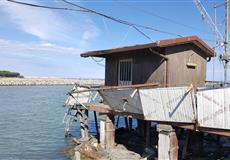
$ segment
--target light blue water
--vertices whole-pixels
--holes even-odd
[[[70,90],[72,86],[13,86],[9,87],[0,87],[0,159],[7,160],[24,159],[22,160],[28,159],[37,160],[48,159],[63,160],[67,159],[64,153],[65,149],[69,143],[65,140],[64,135],[64,124],[62,124],[62,120],[65,110],[62,106],[65,101],[66,97],[66,93]]]
[[[64,131],[65,126],[62,122],[64,114],[66,110],[63,105],[67,97],[66,94],[73,86],[1,86],[0,89],[0,160],[68,160],[65,154],[65,150],[71,146],[71,138],[65,140]],[[72,136],[80,138],[80,128],[78,123],[73,123],[70,129],[70,132]],[[94,135],[96,134],[93,112],[89,112],[90,119],[89,126],[89,134]],[[120,117],[119,127],[125,127],[124,119]],[[136,126],[136,122],[134,121],[133,125]]]

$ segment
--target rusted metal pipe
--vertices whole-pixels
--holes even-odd
[[[165,60],[169,60],[167,59],[169,58],[164,55],[156,51],[151,49],[150,47],[149,49],[152,53],[161,57]]]

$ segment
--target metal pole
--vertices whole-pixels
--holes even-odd
[[[215,81],[215,66],[216,52],[217,51],[216,47],[218,43],[217,33],[215,33],[214,38],[215,41],[214,50],[213,65],[213,81]],[[216,13],[216,7],[214,7],[214,21],[215,27],[217,25],[216,22],[217,22]],[[213,86],[214,88],[214,84],[213,82]],[[216,5],[217,4],[213,5],[216,6]]]
[[[226,57],[224,67],[224,83],[225,85],[227,81],[227,77],[228,61],[228,57],[227,59],[228,55],[228,5],[229,1],[227,0],[226,0],[225,5],[225,50],[224,54],[225,56],[223,57]]]

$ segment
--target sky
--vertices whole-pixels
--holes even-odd
[[[131,45],[142,44],[164,39],[177,38],[177,35],[187,36],[196,35],[205,41],[211,47],[215,47],[214,36],[210,27],[202,18],[198,10],[192,0],[145,0],[141,1],[127,0],[94,0],[70,1],[80,5],[114,17],[134,23],[143,25],[167,32],[173,33],[173,35],[159,32],[142,29],[143,32],[151,38],[151,40],[143,36],[133,28],[93,14],[75,11],[57,10],[38,8],[17,4],[4,0],[0,0],[0,63],[0,70],[9,70],[19,72],[25,76],[59,77],[68,78],[104,78],[104,60],[97,58],[96,61],[90,58],[84,58],[80,57],[80,53],[92,50],[104,49]],[[217,58],[207,64],[207,80],[223,80],[223,65]],[[80,9],[60,0],[19,0],[17,1],[42,5],[75,9]],[[214,17],[214,9],[213,7],[215,3],[223,3],[225,0],[201,0],[204,6],[211,17]],[[217,22],[220,32],[224,35],[224,7],[217,8]],[[215,69],[213,72],[213,65]]]

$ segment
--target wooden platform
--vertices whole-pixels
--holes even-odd
[[[175,122],[171,122],[153,121],[157,123],[157,124],[161,124],[172,125],[172,126],[186,129],[195,130],[201,132],[205,132],[207,133],[220,135],[225,136],[230,136],[230,130],[221,129],[215,128],[210,128],[200,127],[198,124],[194,123],[183,123]],[[131,116],[134,118],[142,120],[146,120],[143,115],[139,114],[137,114],[126,112],[122,112],[117,110],[113,110],[107,105],[100,103],[96,104],[84,104],[86,105],[89,111],[95,111],[99,113],[106,113],[116,115],[120,115],[120,116],[124,115]]]

